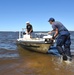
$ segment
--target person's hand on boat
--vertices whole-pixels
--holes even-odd
[[[29,35],[29,32],[25,33],[28,35]]]
[[[31,32],[28,32],[29,35]]]
[[[55,39],[51,38],[52,41],[55,41],[53,40]]]
[[[55,36],[53,35],[51,39],[51,40],[55,40]]]

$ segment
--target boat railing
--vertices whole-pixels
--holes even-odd
[[[33,32],[33,34],[31,36],[34,38],[41,38],[46,35],[47,35],[47,33],[37,32]],[[26,28],[22,28],[22,31],[19,31],[19,38],[23,38],[26,33],[27,33]]]
[[[19,31],[19,38],[23,38],[23,34],[26,33],[26,28],[22,28],[22,31]]]

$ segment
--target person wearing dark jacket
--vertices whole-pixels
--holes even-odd
[[[67,60],[70,59],[71,61],[71,55],[70,48],[71,42],[70,38],[70,34],[68,30],[61,22],[57,21],[56,22],[54,18],[50,18],[48,21],[52,26],[53,30],[51,32],[47,32],[50,34],[54,32],[55,32],[54,37],[53,35],[52,40],[56,38],[57,35],[57,42],[55,43],[57,43],[56,47],[57,47],[59,53],[63,56],[63,60]],[[65,48],[62,47],[63,45],[64,47]]]
[[[29,21],[27,22],[26,23],[26,28],[27,34],[31,34],[33,32],[33,28]]]

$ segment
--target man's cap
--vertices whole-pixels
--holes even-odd
[[[52,21],[52,22],[56,20],[54,18],[50,18],[48,21],[48,22]]]
[[[26,24],[29,23],[30,24],[29,20],[28,22],[27,20]]]

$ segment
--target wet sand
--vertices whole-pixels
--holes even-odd
[[[25,50],[22,48],[18,48],[18,51],[9,52],[13,54],[16,53],[20,54],[19,55],[18,57],[5,57],[7,58],[3,57],[5,58],[0,58],[0,75],[74,75],[74,57],[71,63],[69,64],[66,63],[60,60],[58,56],[56,56],[48,54],[43,54],[39,53],[26,50]]]

